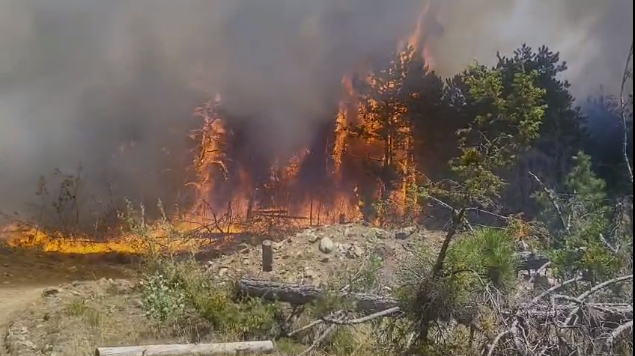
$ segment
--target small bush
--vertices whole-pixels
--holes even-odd
[[[159,273],[155,273],[144,278],[140,283],[142,294],[142,303],[148,317],[161,322],[171,321],[183,315],[185,308],[185,303],[186,299],[184,290],[178,281],[171,281],[164,275]]]
[[[197,319],[201,319],[212,327],[215,332],[241,339],[247,339],[267,337],[278,334],[280,330],[280,311],[276,304],[265,303],[260,300],[252,299],[236,300],[232,286],[225,285],[218,282],[195,261],[190,259],[182,261],[166,258],[164,259],[152,259],[141,286],[143,295],[143,303],[149,318],[163,322],[179,322],[179,317],[189,315]]]
[[[515,240],[508,230],[504,229],[486,228],[478,229],[462,238],[458,239],[450,249],[448,255],[448,263],[449,273],[453,273],[461,271],[469,271],[474,272],[483,278],[478,284],[485,282],[499,289],[503,289],[511,287],[516,282],[516,269],[519,262],[516,256]],[[468,278],[473,278],[473,275]]]

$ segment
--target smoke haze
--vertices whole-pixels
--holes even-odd
[[[194,105],[218,92],[222,93],[224,106],[234,114],[259,118],[256,127],[258,140],[263,149],[287,150],[307,141],[332,109],[331,105],[340,97],[340,78],[367,54],[393,46],[413,29],[423,0],[179,0],[0,0],[0,210],[19,210],[32,199],[38,177],[57,168],[72,173],[81,161],[93,190],[104,189],[104,175],[129,196],[156,196],[167,187],[161,173],[171,164],[185,158],[186,132]],[[546,44],[563,55],[571,67],[569,75],[578,93],[601,84],[617,86],[633,29],[632,0],[591,1],[587,0],[452,0],[443,5],[440,18],[445,30],[434,55],[440,72],[448,76],[476,58],[485,63],[494,58],[496,51],[509,52],[525,42],[535,46]],[[137,142],[130,154],[115,156],[123,142]]]

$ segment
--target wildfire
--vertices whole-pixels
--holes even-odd
[[[240,128],[234,127],[222,114],[222,99],[219,95],[195,110],[194,115],[202,119],[201,128],[193,132],[190,138],[195,142],[192,168],[197,179],[189,184],[195,190],[197,203],[192,207],[184,220],[190,224],[177,227],[183,231],[204,225],[216,233],[230,234],[258,227],[268,229],[277,224],[298,227],[358,220],[365,218],[380,224],[381,218],[365,216],[364,208],[368,201],[379,199],[391,201],[396,214],[406,215],[413,212],[417,205],[408,190],[417,182],[417,165],[409,151],[412,144],[411,134],[404,124],[394,133],[406,141],[392,147],[392,142],[381,142],[370,137],[362,138],[350,134],[349,124],[366,124],[370,130],[381,130],[366,121],[370,114],[360,104],[352,74],[342,78],[342,97],[337,115],[333,119],[330,133],[321,148],[305,147],[287,158],[277,158],[269,161],[248,155],[238,156],[232,151],[245,143],[240,141]],[[212,243],[203,239],[169,240],[165,229],[153,228],[149,237],[125,232],[114,240],[98,243],[45,233],[33,228],[4,230],[12,246],[41,246],[44,251],[51,251],[82,254],[111,252],[138,253],[149,249],[149,239],[169,250],[196,250]],[[414,48],[415,54],[423,56],[428,67],[434,65],[429,46],[438,26],[436,19],[440,1],[424,0],[422,10],[414,30],[399,46]],[[364,157],[386,163],[397,161],[403,174],[398,189],[389,189],[380,181],[374,181],[351,172],[365,170],[360,162]],[[399,123],[404,111],[390,119]],[[378,85],[369,78],[369,85]]]
[[[190,251],[195,252],[210,244],[210,240],[198,239],[183,239],[169,238],[169,233],[164,229],[156,227],[150,230],[147,234],[127,233],[120,234],[114,239],[106,239],[100,243],[88,238],[74,238],[57,233],[48,233],[34,227],[15,225],[1,229],[0,234],[6,237],[9,247],[36,247],[45,252],[57,252],[69,254],[104,254],[109,253],[142,254],[148,253],[153,250],[167,252]]]

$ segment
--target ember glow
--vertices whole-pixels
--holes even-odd
[[[406,143],[389,148],[391,138],[386,143],[367,137],[361,137],[351,134],[349,125],[367,124],[367,118],[375,114],[364,111],[354,85],[354,78],[364,80],[372,86],[377,85],[361,65],[358,73],[346,75],[342,78],[342,91],[339,109],[315,136],[314,142],[310,142],[291,153],[263,153],[255,146],[250,145],[248,133],[255,130],[240,126],[246,121],[227,119],[232,114],[223,112],[223,92],[194,110],[194,116],[201,121],[199,128],[191,132],[190,139],[193,143],[191,168],[196,178],[185,186],[195,190],[196,202],[178,221],[186,221],[175,227],[181,231],[201,231],[204,225],[209,232],[226,236],[247,231],[270,231],[275,226],[299,228],[308,226],[348,222],[369,219],[371,223],[383,223],[378,217],[366,217],[362,209],[372,201],[389,199],[396,208],[395,214],[413,214],[416,205],[409,199],[408,190],[417,180],[416,161],[408,154],[411,143],[410,132],[404,131],[399,134],[407,138]],[[170,251],[196,250],[211,244],[220,244],[223,239],[203,239],[173,240],[166,238],[169,233],[158,224],[146,236],[125,232],[100,243],[53,233],[47,234],[34,227],[9,226],[3,230],[12,246],[39,246],[43,251],[84,254],[97,253],[141,253],[149,251],[149,237],[164,249]],[[415,55],[424,57],[428,67],[434,63],[429,45],[437,34],[436,9],[425,0],[421,15],[411,35],[394,45],[405,52],[407,47],[412,47]],[[386,162],[391,156],[405,165],[399,169],[406,174],[397,189],[388,189],[365,171],[364,160]],[[380,128],[366,125],[368,130],[378,132]],[[397,122],[403,119],[400,115],[390,119]],[[119,153],[125,155],[126,149]]]

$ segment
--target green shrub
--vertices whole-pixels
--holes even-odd
[[[142,303],[147,315],[151,319],[162,322],[171,321],[182,315],[185,309],[186,296],[182,287],[178,282],[169,280],[164,274],[156,273],[145,277],[140,283],[142,294]]]
[[[483,282],[490,284],[499,289],[505,289],[510,287],[516,282],[516,270],[519,262],[516,254],[515,239],[508,229],[480,228],[456,241],[451,247],[447,257],[449,273],[456,273],[467,276],[463,280],[480,286]],[[475,274],[463,273],[464,271],[474,272],[482,278],[478,281],[474,281]]]

